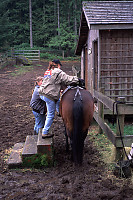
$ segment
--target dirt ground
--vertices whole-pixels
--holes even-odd
[[[14,144],[25,141],[27,135],[33,135],[34,118],[29,104],[31,97],[31,92],[34,87],[34,81],[36,76],[41,75],[42,76],[48,65],[47,61],[40,64],[42,65],[35,64],[31,71],[18,76],[11,76],[12,72],[17,72],[15,67],[7,67],[4,69],[0,70],[0,199],[5,200],[31,200],[35,199],[40,200],[110,200],[133,200],[133,193],[132,184],[130,179],[121,179],[115,178],[112,173],[106,170],[105,164],[101,159],[98,151],[94,145],[93,147],[93,141],[89,141],[89,134],[85,141],[83,165],[79,167],[74,166],[70,158],[70,154],[66,154],[65,147],[64,127],[63,124],[62,119],[56,116],[53,125],[53,129],[55,134],[54,138],[54,142],[56,166],[54,167],[43,170],[19,169],[8,169],[5,159]],[[71,69],[72,65],[80,65],[80,63],[72,62],[63,62],[63,70],[71,75]]]

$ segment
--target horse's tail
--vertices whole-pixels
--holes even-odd
[[[77,164],[82,164],[83,156],[83,151],[84,141],[82,133],[83,121],[83,103],[80,96],[78,95],[74,101],[73,110],[73,127],[72,144],[73,159],[76,165]]]

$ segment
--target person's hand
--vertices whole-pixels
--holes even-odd
[[[70,84],[70,86],[75,87],[77,87],[78,84],[73,82],[73,83]]]
[[[79,78],[79,86],[85,88],[85,83],[84,79]]]

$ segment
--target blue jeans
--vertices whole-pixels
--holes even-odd
[[[56,111],[59,113],[60,99],[60,97],[59,99],[56,103]]]
[[[46,119],[45,114],[43,115],[44,114],[40,114],[34,111],[32,111],[34,115],[35,119],[34,131],[36,131],[37,135],[39,133],[39,129],[44,127],[45,121],[45,117]]]
[[[55,113],[55,110],[58,109],[59,111],[59,102],[57,103],[54,102],[56,101],[53,101],[44,96],[40,96],[41,99],[46,102],[47,110],[47,114],[45,123],[44,127],[42,131],[42,134],[47,134],[53,122],[54,117]],[[55,107],[58,106],[58,108]]]

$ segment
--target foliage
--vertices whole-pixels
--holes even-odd
[[[133,126],[129,124],[125,124],[124,127],[124,135],[133,135]],[[116,126],[118,125],[114,124],[114,125],[110,123],[108,124],[110,128],[114,131],[115,134],[116,132]]]
[[[49,167],[53,165],[52,159],[51,159],[45,154],[41,155],[43,154],[35,154],[37,155],[33,155],[28,157],[23,158],[23,162],[22,167],[33,168],[40,168]]]
[[[98,131],[98,125],[95,121],[94,123],[93,121],[92,128],[89,132],[89,136],[92,141],[93,139],[93,141],[95,145],[95,147],[96,145],[98,149],[103,151],[106,150],[108,151],[109,149],[109,147],[111,144],[110,140],[107,138],[105,134],[99,134]]]
[[[60,29],[60,35],[58,35],[54,37],[53,36],[49,43],[49,47],[53,47],[58,49],[62,48],[60,49],[66,50],[67,48],[68,52],[71,48],[72,49],[74,50],[75,49],[75,45],[74,44],[73,46],[75,37],[74,33],[72,33],[70,32],[70,28],[68,28],[68,26],[64,24],[61,24]]]
[[[99,134],[98,131],[98,124],[94,121],[90,128],[88,135],[90,140],[92,141],[94,146],[96,146],[96,150],[97,149],[99,153],[98,156],[102,156],[101,157],[108,172],[112,171],[114,167],[114,164],[112,164],[114,161],[114,149],[113,151],[114,146],[113,145],[110,141],[106,136],[103,132],[103,134]]]
[[[62,57],[56,52],[57,53],[53,52],[47,52],[47,51],[43,53],[40,53],[40,56],[42,59],[51,60],[55,59],[55,57],[60,60],[62,60]]]
[[[8,30],[6,32],[4,31],[5,38],[2,40],[2,34],[0,40],[1,42],[1,39],[4,46],[6,43],[6,45],[11,46],[17,44],[19,44],[25,41],[29,33],[28,32],[29,27],[27,21],[28,23],[28,7],[25,5],[27,4],[25,0],[25,2],[21,2],[12,0],[7,0],[9,1],[4,1],[0,2],[1,13],[1,17],[5,19],[4,23],[1,26]]]
[[[79,25],[81,12],[81,4],[82,0],[73,0],[69,1],[65,0],[63,1],[59,1],[59,17],[58,19],[57,0],[47,0],[40,1],[36,0],[32,0],[32,18],[33,42],[33,46],[46,48],[47,47],[51,47],[55,49],[55,50],[59,49],[67,51],[66,55],[69,56],[74,53]],[[19,44],[23,49],[25,47],[30,48],[30,38],[29,15],[29,1],[25,0],[21,1],[13,0],[0,0],[0,22],[1,26],[0,33],[0,41],[1,49],[5,48],[14,47]],[[59,27],[58,25],[59,22]]]
[[[78,60],[76,59],[80,60],[80,57],[77,56],[73,54],[74,48],[73,46],[72,49],[69,50],[69,54],[68,55],[68,50],[61,50],[61,49],[59,50],[55,48],[53,48],[47,47],[47,48],[35,46],[31,49],[29,46],[29,44],[25,43],[23,43],[19,45],[14,45],[14,49],[19,50],[38,50],[39,48],[40,52],[40,57],[43,59],[51,60],[55,58],[56,57],[57,59],[72,60]],[[10,54],[11,51],[8,51],[8,55],[11,56],[11,52]],[[64,58],[63,56],[64,53]]]
[[[114,146],[104,133],[100,134],[98,132],[98,124],[94,121],[91,127],[90,128],[88,135],[90,140],[91,140],[98,150],[105,164],[107,164],[106,166],[109,173],[113,171],[112,170],[114,169],[115,160],[114,162],[115,156],[115,148]],[[124,135],[133,135],[133,129],[132,124],[126,124],[124,130]],[[108,123],[108,124],[112,130],[116,133],[116,123],[114,126],[110,123]],[[126,149],[127,153],[129,150],[127,147]]]
[[[23,66],[31,65],[31,61],[27,58],[25,57],[26,55],[25,53],[25,56],[21,55],[17,55],[16,58],[16,64],[19,65],[25,65]]]
[[[1,54],[0,59],[0,69],[2,69],[8,66],[9,67],[13,67],[15,65],[16,61],[17,60],[9,58],[6,54]]]
[[[18,76],[23,74],[33,69],[33,67],[29,65],[27,66],[22,66],[14,65],[16,68],[16,70],[10,74],[13,76]]]

